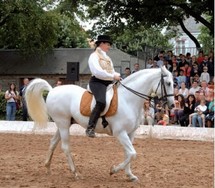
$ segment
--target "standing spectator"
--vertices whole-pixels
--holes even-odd
[[[210,81],[210,76],[208,72],[208,68],[206,65],[203,69],[203,73],[202,71],[200,78],[200,82],[202,82],[204,79],[208,84]]]
[[[123,79],[127,77],[131,74],[131,71],[129,67],[126,67],[124,70],[124,75],[122,77]]]
[[[188,64],[189,62],[189,66],[191,63],[191,59],[192,61],[191,54],[188,52],[187,51],[185,59]]]
[[[183,127],[188,126],[189,122],[189,115],[193,113],[194,113],[195,103],[195,96],[192,94],[188,95],[188,96],[186,100],[183,112],[183,114],[179,119],[180,125]]]
[[[180,60],[178,65],[179,69],[184,66],[187,62],[184,55],[181,55]]]
[[[153,109],[150,105],[150,101],[149,100],[145,100],[147,101],[144,101],[144,108],[143,106],[144,110],[144,126],[145,124],[148,125],[153,125],[154,123],[154,107]]]
[[[59,80],[57,81],[55,86],[59,86],[63,84],[61,80]]]
[[[16,103],[19,98],[18,93],[18,91],[16,91],[16,85],[13,83],[11,83],[8,90],[5,93],[5,99],[7,100],[6,109],[6,120],[10,121],[14,121],[15,119],[16,109],[17,111],[16,107]]]
[[[197,64],[198,65],[196,56],[194,54],[191,59],[190,66],[194,65],[192,64]]]
[[[140,70],[139,63],[135,63],[134,66],[134,70],[131,72],[134,73]]]
[[[20,89],[20,96],[22,104],[22,117],[23,121],[27,121],[28,117],[28,113],[27,106],[25,99],[25,92],[26,88],[29,83],[29,79],[28,78],[24,78],[23,81],[23,85]]]
[[[147,62],[146,67],[147,69],[152,67],[153,63],[152,59],[150,57]]]
[[[200,65],[204,59],[203,55],[203,51],[199,51],[198,58],[197,59],[197,63]]]
[[[164,58],[164,54],[159,54],[158,58],[159,56],[159,60],[157,61],[157,65],[158,67],[162,67],[164,63],[163,64]]]
[[[183,67],[179,68],[184,71],[184,76],[186,76],[186,85],[189,89],[190,85],[190,82],[191,68],[188,63],[185,63]]]
[[[192,67],[191,65],[190,79],[191,84],[192,83],[194,79],[194,77],[197,73],[200,77],[201,72],[200,74],[200,72],[199,67],[197,63],[193,63]]]
[[[200,90],[200,85],[199,87],[197,81],[194,80],[192,83],[192,85],[190,89],[189,90],[189,94],[191,94],[195,95],[195,92]]]
[[[156,61],[154,60],[152,65],[151,68],[159,68]]]
[[[177,65],[177,63],[173,62],[171,68],[170,66],[169,71],[173,74],[174,71],[177,71],[179,74],[179,69]]]
[[[203,68],[206,67],[210,68],[209,67],[209,60],[207,54],[206,56],[205,54],[204,59],[199,65],[200,73],[204,72],[203,71]]]
[[[208,72],[210,76],[210,81],[212,81],[214,77],[214,60],[215,59],[211,58],[209,60],[208,68]]]
[[[181,86],[179,90],[179,94],[183,95],[184,98],[188,98],[187,97],[189,93],[189,91],[186,87],[186,85],[184,81],[183,83],[182,81]]]

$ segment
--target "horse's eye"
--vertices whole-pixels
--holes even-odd
[[[171,86],[171,82],[167,82],[167,85],[170,86]]]

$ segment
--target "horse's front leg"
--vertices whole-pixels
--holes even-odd
[[[126,175],[128,176],[130,181],[137,181],[138,179],[137,177],[133,175],[130,168],[130,164],[132,160],[136,158],[136,152],[128,135],[125,131],[122,131],[117,137],[120,142],[122,145],[124,149],[125,155],[125,161],[116,166],[112,166],[110,171],[110,175],[111,175],[118,172],[119,171],[125,169]]]
[[[50,169],[51,161],[53,154],[54,151],[56,147],[60,140],[60,133],[58,128],[55,134],[52,139],[51,139],[49,148],[47,156],[45,163],[45,167],[47,168],[47,173],[50,174]]]
[[[128,177],[130,180],[131,181],[137,181],[138,180],[137,176],[135,176],[132,172],[130,167],[131,165],[131,163],[129,163],[125,168],[125,172]],[[129,135],[130,140],[132,144],[133,147],[133,143],[135,134],[133,134],[136,132],[134,132],[130,134]]]

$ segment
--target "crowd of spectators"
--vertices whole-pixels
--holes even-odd
[[[171,51],[166,52],[162,51],[153,59],[149,59],[147,63],[146,68],[158,68],[162,66],[166,66],[166,68],[173,74],[174,87],[175,107],[172,109],[166,109],[166,107],[161,107],[159,103],[155,104],[154,112],[155,116],[155,124],[168,125],[190,126],[193,127],[214,127],[214,107],[215,109],[214,100],[214,55],[212,50],[209,54],[204,54],[202,50],[196,55],[191,56],[190,52],[186,54],[181,54],[178,56],[174,55]]]

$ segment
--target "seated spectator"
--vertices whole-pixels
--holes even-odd
[[[205,119],[206,117],[206,127],[214,127],[214,119],[215,113],[214,115],[215,106],[215,102],[213,97],[213,100],[209,103],[208,112],[208,114],[207,112]]]
[[[201,89],[200,87],[200,93],[201,91],[204,92],[205,96],[207,97],[207,96],[209,92],[209,90],[207,82],[204,80],[201,82],[201,87],[200,85]]]
[[[179,124],[179,120],[181,116],[183,116],[184,107],[185,103],[185,99],[183,95],[181,94],[180,94],[175,97],[175,101],[174,108],[171,109],[171,113],[170,114],[172,115],[169,115],[173,118],[173,122],[171,123],[178,124]]]
[[[180,125],[183,127],[187,126],[185,127],[187,127],[189,123],[189,115],[193,113],[194,113],[195,103],[195,96],[193,94],[189,94],[186,100],[184,107],[183,115],[179,118]]]
[[[154,114],[155,116],[154,111],[154,107],[153,109],[150,105],[150,101],[149,100],[145,100],[144,103],[144,108],[143,106],[144,112],[144,125],[154,125]]]
[[[200,85],[199,87],[197,81],[193,81],[192,84],[191,88],[189,90],[189,94],[191,94],[195,95],[195,92],[200,90]]]
[[[162,125],[165,126],[169,124],[169,116],[166,112],[165,114],[165,111],[161,111],[161,118],[158,122],[158,125]]]
[[[180,87],[182,82],[186,83],[186,76],[184,76],[184,72],[185,71],[181,70],[179,71],[178,82],[179,89]]]
[[[207,105],[206,107],[205,102],[206,102],[203,98],[200,102],[200,103],[196,108],[195,106],[194,113],[190,114],[189,117],[189,125],[187,126],[192,127],[205,127],[205,116],[204,112],[205,113],[207,109]],[[191,123],[192,120],[192,125]]]
[[[155,118],[158,124],[159,120],[160,121],[165,119],[166,124],[169,124],[169,114],[168,107],[166,106],[163,107],[163,105],[162,101],[160,101],[156,104],[155,113]],[[165,117],[168,116],[168,118]]]
[[[186,87],[186,83],[184,82],[182,82],[180,86],[179,93],[179,94],[183,95],[184,98],[188,98],[187,97],[189,93],[189,91]]]

